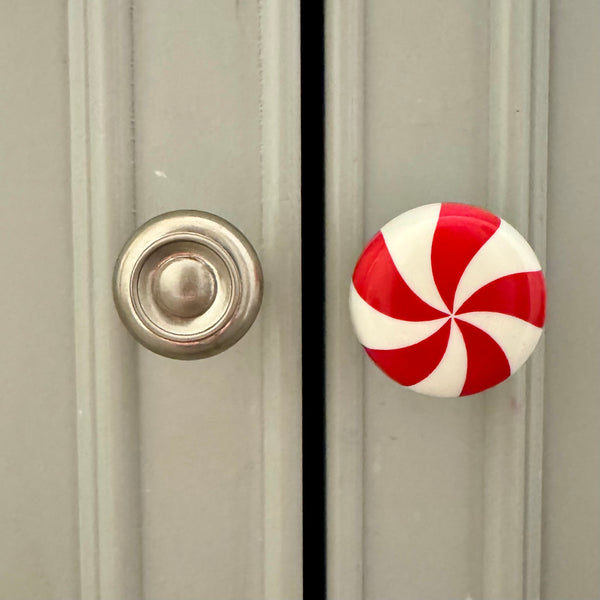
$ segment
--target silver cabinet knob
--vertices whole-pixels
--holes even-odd
[[[187,210],[166,213],[152,219],[141,226],[126,243],[116,262],[113,281],[114,300],[121,319],[133,336],[148,349],[167,357],[181,359],[195,359],[208,357],[224,351],[240,339],[250,327],[257,316],[262,298],[262,272],[259,260],[252,246],[242,233],[227,221],[210,213]]]

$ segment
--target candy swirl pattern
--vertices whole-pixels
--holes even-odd
[[[455,397],[478,393],[503,381],[520,368],[533,351],[540,337],[545,318],[546,293],[544,276],[538,259],[526,240],[507,222],[481,208],[457,203],[440,203],[422,206],[402,214],[385,225],[367,245],[354,270],[350,294],[350,312],[356,334],[367,353],[383,372],[402,385],[424,394],[441,397]]]

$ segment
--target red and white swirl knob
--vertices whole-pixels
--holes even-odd
[[[533,351],[540,337],[545,317],[545,282],[539,261],[526,240],[507,222],[480,208],[455,202],[422,206],[402,214],[385,225],[368,244],[357,263],[353,276],[350,297],[351,318],[358,338],[373,361],[388,375],[401,384],[421,393],[442,397],[456,397],[480,392],[505,380],[523,364]]]

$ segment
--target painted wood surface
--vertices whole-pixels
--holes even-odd
[[[69,120],[67,13],[63,2],[52,1],[41,3],[13,3],[4,6],[0,29],[1,44],[0,143],[0,269],[4,278],[0,298],[2,333],[0,348],[0,558],[0,597],[13,599],[77,597],[79,592],[76,402],[72,272],[69,135]]]
[[[526,2],[383,2],[343,4],[331,0],[328,5],[327,107],[328,111],[328,264],[328,545],[330,598],[528,598],[591,597],[598,592],[598,568],[592,568],[592,537],[576,527],[579,519],[552,496],[558,494],[566,505],[577,505],[593,520],[593,492],[577,475],[578,491],[570,489],[561,475],[566,464],[556,449],[564,446],[559,418],[567,413],[567,388],[557,380],[567,376],[558,335],[572,318],[552,301],[560,291],[550,282],[548,333],[552,370],[548,371],[542,343],[524,370],[494,390],[472,398],[437,400],[402,390],[362,357],[348,335],[347,295],[352,269],[364,245],[386,221],[413,207],[433,202],[456,201],[487,207],[513,224],[530,242],[547,267],[547,277],[563,278],[569,270],[559,247],[579,229],[566,195],[576,193],[589,221],[583,253],[597,255],[598,221],[590,217],[599,185],[586,166],[592,154],[592,135],[575,134],[579,121],[557,126],[570,94],[566,84],[581,88],[579,110],[594,122],[599,118],[585,89],[594,78],[573,80],[574,64],[592,66],[589,54],[593,26],[583,27],[580,17],[565,17],[566,5],[538,0]],[[595,378],[586,371],[590,354],[597,357],[600,347],[590,339],[586,358],[569,372],[580,382],[578,406],[597,426],[598,418],[591,406]],[[573,177],[563,178],[562,155],[561,136],[580,135],[586,149],[570,153],[583,182],[579,188]],[[593,482],[593,436],[587,434],[577,446],[587,457],[581,465]],[[562,555],[566,543],[580,579],[550,567]],[[587,305],[597,295],[582,272],[578,295],[568,302]],[[568,234],[552,217],[567,212]],[[577,30],[584,36],[575,46],[567,45]],[[542,485],[543,475],[551,477],[552,492]],[[555,262],[545,262],[547,243]],[[548,196],[548,177],[557,191]],[[548,138],[552,157],[548,175]],[[549,72],[555,83],[549,96]],[[581,556],[575,544],[582,539]],[[574,426],[580,417],[569,417]]]
[[[2,57],[6,93],[2,94],[3,156],[2,247],[14,293],[3,297],[5,314],[11,315],[1,360],[5,415],[0,593],[1,598],[163,599],[190,598],[298,598],[302,595],[301,530],[300,215],[299,5],[275,0],[236,4],[182,1],[166,10],[164,3],[74,0],[37,7],[16,6],[5,13],[2,27],[8,46]],[[230,220],[250,238],[262,260],[266,283],[262,314],[246,337],[231,350],[211,360],[183,363],[155,356],[134,343],[118,319],[112,300],[112,267],[122,245],[138,224],[162,212],[183,208],[209,210]]]
[[[301,598],[300,371],[300,338],[298,4],[278,0],[230,4],[182,1],[166,11],[160,2],[70,0],[40,4],[14,3],[3,13],[0,110],[0,208],[3,335],[0,362],[2,420],[0,440],[0,599]],[[330,0],[327,4],[327,373],[329,590],[331,599],[486,597],[561,600],[597,597],[600,590],[598,527],[598,287],[598,103],[595,1],[580,2],[577,11],[566,1],[409,3]],[[539,348],[525,373],[482,398],[437,401],[402,392],[366,362],[352,336],[346,307],[350,274],[364,242],[387,220],[411,206],[449,199],[485,205],[513,223],[547,259],[549,305],[545,352]],[[111,267],[121,245],[137,224],[163,211],[185,207],[216,211],[243,229],[261,255],[267,283],[261,318],[236,348],[205,363],[175,363],[136,347],[118,321],[110,293]]]
[[[579,3],[577,12],[569,1],[552,1],[550,60],[547,263],[549,278],[549,326],[546,337],[546,374],[544,406],[544,432],[542,550],[542,575],[541,598],[549,600],[591,598],[600,596],[600,435],[600,405],[598,401],[600,349],[599,339],[600,325],[600,267],[599,256],[600,190],[600,115],[598,111],[600,104],[600,55],[597,51],[600,28],[597,3],[589,0]]]

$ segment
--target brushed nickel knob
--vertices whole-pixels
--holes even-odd
[[[250,243],[241,232],[226,220],[206,212],[186,210],[166,213],[152,219],[141,226],[126,243],[116,262],[113,283],[114,300],[121,319],[132,335],[148,349],[170,358],[185,359],[205,358],[220,353],[238,341],[250,327],[257,316],[262,298],[262,272],[259,260]]]

